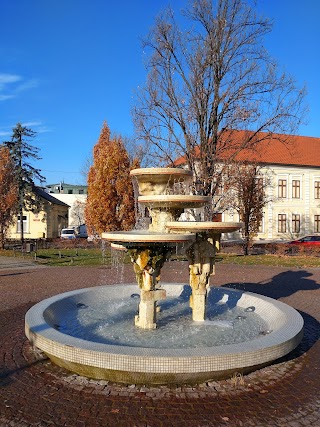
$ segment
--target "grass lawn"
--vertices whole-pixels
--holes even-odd
[[[102,251],[101,248],[79,248],[69,247],[71,248],[55,249],[57,248],[45,249],[40,249],[35,252],[29,253],[22,253],[19,251],[14,251],[10,250],[0,251],[0,255],[7,256],[21,257],[25,259],[29,259],[43,265],[54,266],[67,266],[71,265],[78,266],[88,266],[107,265],[111,263],[111,254],[110,250]]]
[[[0,256],[13,256],[33,260],[38,263],[50,266],[88,266],[109,265],[115,257],[120,257],[124,263],[130,263],[130,259],[128,255],[120,251],[113,251],[112,255],[109,246],[102,250],[101,248],[86,248],[69,247],[63,248],[40,249],[36,252],[28,253],[22,253],[19,251],[6,250],[0,251]],[[216,263],[246,265],[260,265],[281,266],[291,268],[297,267],[302,268],[313,267],[320,268],[320,259],[319,255],[310,253],[310,254],[299,253],[295,255],[274,254],[256,255],[245,256],[240,254],[228,253],[217,253]],[[183,260],[186,258],[173,256],[173,259]]]
[[[251,255],[247,256],[235,254],[223,254],[219,253],[216,258],[216,263],[230,264],[249,265],[260,265],[279,266],[293,268],[304,268],[311,267],[320,268],[320,257],[318,256],[302,254],[296,255],[281,255],[277,254],[269,255],[271,254],[259,255]]]

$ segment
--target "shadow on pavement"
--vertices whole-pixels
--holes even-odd
[[[13,276],[28,274],[30,274],[30,272],[28,271],[24,272],[20,272],[10,273],[0,274],[0,277]]]
[[[274,299],[278,299],[288,297],[299,291],[308,291],[320,289],[320,285],[315,281],[308,278],[312,276],[312,273],[304,270],[298,271],[287,271],[274,276],[271,281],[266,282],[248,283],[232,283],[222,286],[225,287],[260,294]],[[305,312],[299,311],[304,321],[304,335],[302,340],[298,347],[288,356],[287,355],[286,360],[297,357],[308,351],[320,338],[320,323],[313,317]]]
[[[304,270],[298,271],[289,271],[283,272],[273,277],[271,281],[266,282],[246,283],[231,283],[223,286],[244,291],[257,293],[269,297],[276,299],[287,297],[299,291],[316,290],[320,289],[320,285],[313,280],[308,279],[313,274]]]

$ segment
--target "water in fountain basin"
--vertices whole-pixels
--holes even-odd
[[[207,320],[203,322],[193,322],[191,318],[191,311],[188,301],[184,298],[170,298],[160,304],[161,310],[157,317],[157,329],[153,330],[140,329],[134,326],[133,320],[139,301],[139,297],[136,293],[130,298],[99,302],[89,306],[75,306],[75,310],[67,312],[63,321],[59,326],[59,331],[69,335],[87,340],[101,343],[136,347],[159,348],[193,348],[217,346],[248,341],[259,337],[263,331],[267,330],[267,325],[255,312],[248,312],[237,306],[230,308],[224,303],[209,304],[207,311]]]

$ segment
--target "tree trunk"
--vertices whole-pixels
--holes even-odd
[[[250,234],[249,231],[249,219],[250,221],[249,215],[245,215],[245,225],[244,238],[243,251],[245,256],[249,255]]]
[[[243,252],[245,256],[249,255],[249,237],[247,236],[245,236],[245,238],[243,246]]]
[[[0,226],[0,248],[3,249],[4,249],[5,240],[5,236],[4,229],[1,223]]]
[[[21,206],[20,207],[19,211],[20,219],[20,237],[22,248],[23,250],[24,242],[24,234],[23,217],[23,210]]]

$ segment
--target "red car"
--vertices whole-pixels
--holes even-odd
[[[311,235],[289,242],[289,244],[300,245],[306,246],[307,245],[320,245],[320,235]]]

